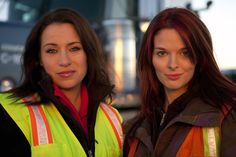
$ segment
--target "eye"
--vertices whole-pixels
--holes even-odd
[[[76,52],[81,50],[81,47],[77,46],[75,46],[71,48],[70,49],[71,52]]]
[[[189,51],[186,49],[184,50],[183,50],[180,52],[182,56],[189,57],[190,55]]]
[[[46,52],[50,54],[58,53],[57,52],[57,50],[55,49],[47,49]]]
[[[167,52],[165,51],[157,51],[153,53],[157,54],[156,55],[161,57],[162,56],[168,55],[167,54]]]

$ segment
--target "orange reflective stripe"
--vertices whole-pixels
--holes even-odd
[[[123,132],[121,124],[121,122],[117,113],[111,106],[104,104],[101,103],[100,106],[102,110],[105,114],[111,125],[115,133],[120,149],[122,149],[123,143]]]
[[[34,113],[31,107],[28,107],[29,112],[30,116],[30,118],[32,130],[33,144],[34,146],[39,145],[38,138],[38,134],[37,133],[38,131],[37,130],[36,119],[34,115]]]
[[[134,157],[137,147],[139,142],[138,139],[134,138],[134,139],[131,144],[130,147],[129,154],[128,152],[128,157]]]
[[[202,128],[198,127],[193,127],[188,134],[185,139],[178,152],[177,153],[176,157],[187,157],[191,156],[204,157],[204,148],[203,137]]]
[[[41,105],[37,105],[33,106],[34,105],[29,105],[27,106],[29,111],[31,123],[32,128],[32,132],[33,144],[35,146],[43,144],[48,144],[53,143],[52,136],[48,121],[47,120],[46,116]],[[36,101],[36,98],[34,97],[28,97],[23,99],[24,102],[32,101]]]

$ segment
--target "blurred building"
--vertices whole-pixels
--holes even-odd
[[[135,115],[140,104],[139,97],[139,83],[136,72],[137,58],[142,37],[151,19],[160,11],[168,7],[178,6],[185,7],[189,4],[191,4],[191,0],[85,0],[87,1],[78,0],[0,0],[0,84],[0,91],[6,90],[18,85],[21,77],[21,55],[24,49],[24,43],[34,23],[44,14],[48,11],[60,7],[68,7],[79,11],[90,23],[98,35],[104,48],[104,53],[106,57],[108,65],[110,69],[110,75],[113,82],[116,86],[116,97],[114,104],[122,113],[125,120]]]
[[[21,55],[24,49],[24,44],[27,37],[34,23],[44,14],[48,11],[60,7],[68,7],[77,10],[85,17],[89,20],[91,24],[98,33],[99,29],[99,22],[101,22],[103,18],[104,6],[105,0],[98,0],[94,1],[90,0],[85,1],[71,0],[34,0],[0,0],[0,35],[1,33],[0,40],[0,85],[4,84],[5,80],[9,80],[11,82],[15,82],[10,84],[11,86],[15,86],[20,83],[21,73]],[[1,88],[1,92],[4,89],[9,89],[7,88]]]

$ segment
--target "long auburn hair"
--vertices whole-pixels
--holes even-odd
[[[16,88],[12,90],[13,96],[20,97],[25,97],[33,94],[37,92],[42,98],[46,98],[45,97],[38,84],[40,80],[44,79],[47,75],[44,70],[40,63],[40,52],[41,36],[46,27],[51,24],[56,23],[68,23],[73,25],[77,33],[80,38],[87,57],[87,62],[88,68],[87,73],[83,81],[87,86],[88,90],[94,90],[98,87],[105,86],[112,86],[109,78],[106,64],[101,45],[97,36],[87,20],[74,10],[66,8],[60,8],[50,12],[45,15],[35,24],[30,33],[26,41],[25,48],[23,55],[22,76],[22,83]],[[112,90],[110,94],[108,92],[111,101],[113,92]],[[92,94],[91,97],[95,97]]]
[[[140,80],[141,102],[142,106],[140,117],[151,117],[155,109],[152,108],[162,108],[166,98],[163,86],[158,79],[155,72],[152,62],[152,58],[154,42],[154,37],[161,29],[168,28],[175,29],[179,34],[186,45],[187,48],[190,53],[190,59],[192,63],[196,64],[195,72],[193,77],[189,84],[188,88],[189,100],[195,96],[200,97],[203,101],[220,109],[225,104],[231,105],[236,110],[235,95],[236,97],[236,85],[222,74],[218,66],[214,57],[212,41],[210,33],[204,23],[199,18],[199,17],[189,10],[182,8],[168,8],[157,14],[151,22],[143,37],[138,60],[138,72]]]

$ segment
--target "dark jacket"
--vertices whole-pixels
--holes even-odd
[[[150,124],[147,119],[145,119],[140,123],[137,122],[138,118],[136,117],[135,117],[131,119],[124,124],[124,128],[125,140],[126,141],[124,147],[124,157],[128,156],[128,153],[130,145],[128,144],[126,140],[129,140],[130,143],[133,139],[133,138],[137,138],[139,141],[137,149],[135,155],[135,157],[149,157],[152,155],[153,151],[153,145],[151,141],[151,128]],[[136,130],[132,130],[128,136],[126,136],[126,135],[134,125],[138,124],[137,123],[139,124],[138,128]]]
[[[164,127],[160,133],[155,146],[152,145],[151,139],[150,132],[151,134],[151,129],[150,125],[146,119],[141,122],[140,127],[133,132],[133,136],[141,142],[138,146],[137,151],[135,155],[137,157],[141,156],[170,157],[175,157],[182,143],[192,127],[192,126],[205,127],[221,127],[221,138],[220,155],[223,157],[228,157],[235,156],[236,152],[236,133],[235,135],[236,129],[236,115],[235,111],[231,110],[224,117],[223,121],[220,119],[222,118],[221,111],[217,108],[209,105],[205,103],[199,99],[194,99],[186,106],[184,110],[168,122],[168,124]],[[128,122],[128,126],[133,125],[132,122]],[[126,127],[125,132],[127,132],[130,127]]]
[[[88,137],[86,135],[80,124],[73,118],[69,112],[69,110],[65,108],[65,105],[61,104],[61,102],[55,97],[49,93],[47,93],[51,102],[54,103],[60,113],[83,147],[86,153],[88,153],[88,150],[92,150],[94,152],[95,143],[94,134],[94,128],[96,119],[96,115],[98,107],[101,101],[103,101],[106,97],[111,91],[113,87],[111,86],[106,86],[100,85],[102,86],[96,88],[100,90],[99,91],[92,89],[88,89],[89,96],[88,113],[88,118],[87,116],[89,134]],[[31,147],[29,143],[23,133],[17,125],[5,110],[0,101],[0,142],[1,147],[0,149],[2,154],[7,154],[8,157],[13,157],[18,156],[27,157],[31,156]],[[45,93],[48,88],[45,87]],[[21,104],[14,104],[17,105],[23,105]],[[43,89],[43,84],[42,87]]]

